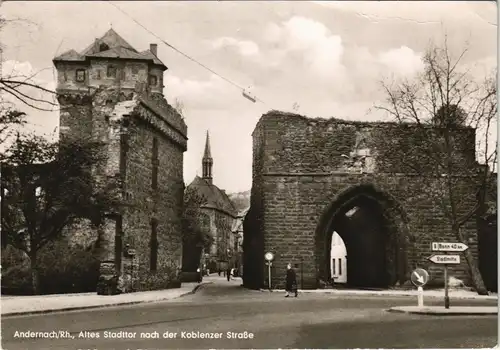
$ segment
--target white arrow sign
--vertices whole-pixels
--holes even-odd
[[[423,276],[418,274],[417,272],[413,272],[415,275],[416,280],[419,284],[423,284],[424,282],[424,278]]]
[[[431,246],[431,250],[433,251],[452,252],[461,252],[466,251],[469,247],[466,245],[462,243],[454,243],[436,242],[432,242]]]
[[[438,264],[460,264],[460,256],[458,255],[433,255],[427,259],[431,261],[432,262]]]

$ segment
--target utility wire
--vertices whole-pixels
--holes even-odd
[[[146,27],[119,7],[119,6],[108,0],[108,3],[118,9],[119,11],[156,38],[169,47],[186,58],[202,67],[223,80],[242,91],[245,98],[248,98],[248,94],[243,87],[219,74],[212,69],[185,53],[173,46]],[[265,104],[265,102],[255,97],[251,97],[255,100]]]

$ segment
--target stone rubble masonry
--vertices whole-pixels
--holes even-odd
[[[184,187],[183,174],[183,153],[187,148],[187,128],[181,116],[160,96],[152,97],[146,93],[130,91],[111,86],[83,91],[77,90],[58,90],[61,107],[60,129],[61,138],[91,136],[106,142],[108,159],[104,168],[94,169],[97,185],[108,176],[121,176],[124,181],[123,197],[129,205],[123,214],[121,239],[122,253],[127,246],[137,252],[133,264],[130,257],[122,256],[120,269],[124,281],[130,281],[133,270],[135,290],[152,289],[164,287],[172,275],[170,271],[180,268],[182,254],[181,219]],[[81,223],[73,234],[73,241],[93,236],[95,240],[99,234],[102,240],[102,245],[98,255],[101,261],[116,261],[115,244],[116,222],[110,219],[104,226],[100,234],[85,223]],[[152,218],[158,221],[157,231],[158,247],[157,272],[150,272]],[[157,189],[152,190],[152,151],[154,138],[158,139],[158,172]]]
[[[303,264],[297,274],[302,273],[305,288],[317,288],[319,279],[327,280],[324,237],[315,235],[322,216],[341,193],[361,185],[369,185],[392,198],[402,209],[398,222],[407,228],[406,236],[401,238],[408,243],[406,277],[417,266],[428,270],[433,280],[442,280],[443,268],[428,261],[432,241],[457,241],[451,232],[449,220],[445,217],[439,201],[443,199],[444,178],[438,178],[431,175],[424,145],[419,138],[422,134],[414,126],[391,123],[369,123],[328,119],[311,119],[297,115],[272,111],[261,117],[253,133],[253,179],[251,197],[251,208],[244,222],[245,238],[245,272],[250,284],[261,283],[266,279],[267,271],[263,256],[267,250],[276,254],[272,268],[273,288],[283,287],[287,262]],[[455,174],[452,179],[459,202],[459,213],[465,213],[474,206],[475,183],[473,174],[469,170],[475,167],[475,129],[458,128],[452,132],[455,145],[454,161],[464,172]],[[474,217],[463,226],[463,233],[469,240],[469,248],[477,259],[477,237]],[[450,267],[450,274],[470,284],[468,269],[463,254],[461,265]],[[368,154],[371,159],[370,166],[358,167],[349,162],[353,155]],[[423,132],[436,132],[430,128]],[[415,169],[424,171],[420,175]]]

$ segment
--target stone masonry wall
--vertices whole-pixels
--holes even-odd
[[[333,120],[309,119],[299,116],[272,112],[261,118],[254,132],[254,161],[251,206],[246,225],[252,228],[251,232],[245,232],[245,236],[262,240],[263,250],[256,241],[251,248],[245,247],[246,258],[253,256],[252,263],[261,266],[260,281],[264,279],[267,273],[261,262],[265,251],[276,253],[273,265],[273,286],[283,286],[286,264],[303,262],[302,272],[305,288],[315,288],[324,268],[318,256],[318,241],[325,238],[314,236],[321,217],[339,193],[362,184],[370,184],[380,191],[393,197],[407,215],[410,246],[408,254],[408,270],[418,267],[426,268],[434,281],[442,280],[442,268],[427,261],[431,253],[429,244],[433,241],[456,241],[440,204],[432,194],[442,188],[444,179],[418,174],[407,166],[391,149],[396,145],[401,149],[405,149],[402,145],[418,141],[412,138],[411,126],[401,126],[405,132],[397,135],[394,124],[374,124]],[[455,164],[470,165],[473,161],[473,131],[469,129],[455,130],[453,139],[456,145]],[[463,174],[457,173],[453,180],[459,196],[459,212],[464,213],[474,205],[474,183],[465,166]],[[477,240],[474,220],[464,226],[465,235],[469,238],[469,247],[477,258]],[[462,265],[451,267],[451,275],[470,282],[463,256]],[[366,154],[371,161],[360,167],[353,166],[353,156]],[[426,152],[420,147],[419,152]],[[421,169],[425,169],[423,161]]]
[[[61,116],[61,137],[92,136],[107,143],[108,161],[103,168],[95,169],[96,181],[100,181],[107,176],[124,176],[124,199],[128,201],[129,206],[123,216],[121,245],[117,246],[115,236],[120,230],[115,220],[109,219],[99,232],[84,222],[72,229],[77,231],[73,236],[76,241],[101,238],[101,245],[96,252],[101,261],[109,261],[115,264],[121,263],[121,272],[127,284],[131,279],[131,275],[136,276],[132,286],[126,285],[125,290],[152,289],[164,287],[173,279],[181,265],[182,253],[181,228],[181,216],[184,186],[182,169],[183,165],[183,153],[186,149],[186,127],[180,116],[171,107],[163,111],[179,125],[184,126],[183,130],[172,129],[166,133],[168,127],[162,115],[156,116],[134,93],[124,93],[117,87],[100,88],[89,93],[66,92],[60,95],[59,99],[64,111]],[[157,272],[150,272],[152,221],[157,218]],[[153,137],[158,140],[158,160],[157,189],[152,188],[152,152]],[[137,250],[134,258],[124,255],[127,244],[129,248]],[[174,140],[168,138],[170,134],[175,136]],[[164,100],[163,105],[169,105]]]
[[[143,123],[136,121],[129,128],[129,151],[127,155],[127,176],[126,183],[129,200],[133,207],[129,209],[125,217],[124,230],[124,244],[129,244],[141,258],[139,262],[140,289],[152,289],[165,282],[168,278],[166,270],[180,268],[182,259],[181,214],[184,188],[182,171],[183,165],[183,150],[160,135]],[[158,242],[158,259],[156,272],[150,272],[150,250],[152,226],[151,221],[154,217],[158,220],[157,234]],[[153,143],[153,137],[157,137],[159,153],[158,189],[152,190],[152,163],[151,158]]]

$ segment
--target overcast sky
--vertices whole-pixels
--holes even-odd
[[[497,8],[495,2],[422,2],[242,2],[145,2],[114,2],[119,7],[160,37],[236,84],[247,89],[265,103],[253,103],[243,97],[240,90],[172,50],[107,2],[53,2],[5,2],[0,5],[4,18],[24,20],[11,22],[0,32],[3,49],[3,71],[38,72],[37,81],[50,88],[55,88],[52,58],[69,49],[82,50],[112,27],[137,50],[147,50],[150,43],[159,43],[158,56],[169,68],[165,75],[165,96],[171,104],[177,99],[183,102],[189,140],[184,163],[184,181],[190,183],[196,174],[201,175],[201,163],[206,131],[210,131],[214,171],[214,183],[230,192],[243,191],[251,188],[252,144],[251,133],[262,114],[272,109],[292,111],[294,103],[298,105],[298,113],[313,117],[335,117],[357,120],[385,119],[367,111],[382,98],[378,81],[388,77],[411,77],[422,68],[420,57],[431,40],[441,42],[447,32],[452,52],[458,53],[467,43],[470,50],[463,63],[472,66],[474,75],[481,78],[497,64]],[[46,134],[54,131],[58,124],[58,113],[42,113],[22,107],[30,115],[31,129]]]

